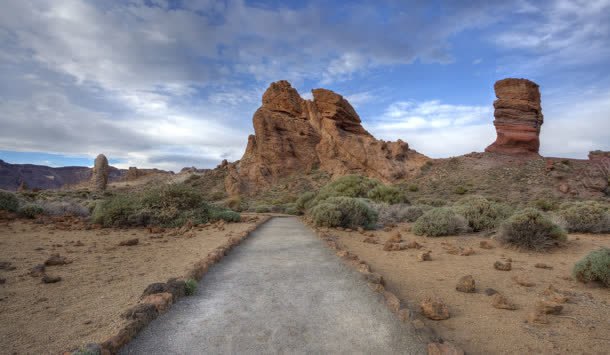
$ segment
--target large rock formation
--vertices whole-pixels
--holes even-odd
[[[313,100],[304,100],[294,88],[286,81],[279,81],[271,84],[263,96],[262,105],[255,113],[253,119],[255,134],[249,136],[246,150],[241,160],[228,166],[229,173],[224,183],[229,193],[251,193],[277,182],[279,178],[295,174],[306,174],[318,168],[335,175],[359,173],[388,182],[395,181],[413,174],[428,158],[410,149],[407,143],[400,140],[396,142],[387,142],[376,139],[362,127],[360,118],[348,101],[341,96],[329,90],[323,89],[313,89]]]
[[[494,102],[495,116],[494,124],[497,132],[497,138],[495,142],[486,148],[486,151],[507,154],[538,154],[540,129],[543,122],[543,117],[540,102],[539,86],[535,83],[526,79],[507,78],[496,82],[494,88],[497,98]]]
[[[108,180],[109,166],[107,158],[103,154],[99,154],[96,158],[94,164],[91,180],[92,188],[96,191],[105,191]]]

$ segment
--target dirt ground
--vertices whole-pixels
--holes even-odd
[[[173,237],[169,231],[154,235],[144,228],[85,230],[59,230],[50,225],[42,225],[29,221],[16,221],[0,225],[0,262],[10,262],[10,267],[0,270],[0,277],[6,280],[0,287],[0,353],[9,354],[59,353],[93,342],[100,342],[113,335],[122,326],[121,313],[136,303],[146,286],[155,282],[165,282],[168,278],[184,276],[195,262],[201,260],[212,250],[223,243],[231,236],[245,231],[256,222],[226,224],[224,228],[216,227],[196,228],[191,232]],[[36,265],[44,263],[50,255],[56,253],[73,261],[67,265],[47,266],[47,275],[62,277],[61,282],[45,284],[41,282],[41,277],[31,277],[28,272]],[[138,237],[139,243],[133,246],[117,246],[120,242]]]
[[[451,316],[448,320],[437,321],[424,319],[424,323],[434,329],[442,338],[456,344],[470,354],[518,354],[534,353],[557,354],[608,354],[610,347],[610,290],[594,283],[586,285],[571,279],[570,275],[573,264],[589,252],[603,246],[610,247],[610,235],[570,234],[567,247],[543,254],[523,252],[504,248],[488,238],[478,235],[433,238],[419,237],[409,232],[409,224],[396,226],[392,231],[374,231],[382,244],[363,243],[364,237],[361,233],[330,230],[331,234],[339,237],[338,242],[345,248],[369,264],[374,272],[380,273],[386,279],[386,287],[409,305],[412,311],[419,312],[419,303],[427,297],[435,296],[440,298],[448,305]],[[536,301],[542,298],[541,294],[550,284],[569,298],[560,315],[549,315],[549,324],[526,323],[529,313],[533,311]],[[383,242],[399,230],[406,242],[416,240],[424,248],[398,251],[383,251]],[[492,308],[492,297],[485,294],[486,288],[493,288],[518,306],[517,311]],[[472,275],[476,282],[476,293],[466,293],[455,291],[458,279],[466,275]],[[512,258],[512,271],[500,271],[493,268],[494,261],[505,261]],[[474,255],[462,256],[449,253],[451,248],[474,248]],[[431,261],[417,262],[417,254],[431,249]],[[521,286],[513,280],[517,276],[536,285],[529,287]],[[490,241],[494,249],[482,249],[479,243],[484,240]],[[553,269],[535,268],[536,263],[545,263]]]

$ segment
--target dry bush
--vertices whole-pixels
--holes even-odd
[[[600,203],[593,201],[584,201],[582,202],[575,202],[562,205],[560,210],[558,213],[566,223],[566,227],[569,232],[580,232],[601,233],[610,232],[610,214],[605,206]]]
[[[90,214],[90,210],[85,206],[74,200],[67,199],[69,200],[42,201],[39,201],[38,204],[43,210],[43,214],[53,216],[61,216],[68,215],[80,217],[88,217]]]
[[[399,189],[395,187],[380,184],[372,189],[367,193],[367,197],[375,202],[391,204],[395,204],[402,203],[406,202],[406,198],[403,192]]]
[[[573,270],[573,276],[578,280],[583,282],[598,281],[605,285],[606,287],[610,287],[610,248],[602,248],[591,252],[575,264]]]
[[[526,249],[538,251],[544,251],[562,244],[566,239],[566,234],[563,229],[540,211],[533,208],[527,208],[513,214],[505,223],[503,223],[496,238],[502,243],[511,245]]]
[[[358,227],[373,228],[377,220],[377,213],[363,200],[358,198],[344,197],[331,197],[320,203],[311,209],[311,215],[314,222],[317,226],[356,228]]]
[[[450,208],[441,207],[431,209],[426,212],[416,220],[411,230],[417,235],[424,235],[430,237],[444,236],[451,235],[456,235],[468,231],[468,225],[466,220],[461,216],[457,214]]]
[[[28,218],[34,218],[39,215],[43,213],[44,211],[42,207],[36,204],[27,204],[25,205],[20,207],[18,212],[20,216]]]
[[[503,221],[511,215],[512,211],[510,207],[504,204],[490,201],[481,196],[471,196],[462,199],[457,202],[454,207],[454,210],[467,219],[470,228],[474,231],[480,231],[494,229],[500,225]]]
[[[396,204],[392,205],[384,204],[376,204],[372,206],[378,212],[378,224],[384,226],[402,222],[415,222],[424,213],[424,209],[419,206],[413,206],[406,204]]]

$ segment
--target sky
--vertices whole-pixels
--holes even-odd
[[[289,80],[304,98],[311,98],[310,89],[323,87],[344,95],[358,111],[365,128],[379,139],[407,141],[412,148],[431,157],[449,157],[482,150],[496,139],[493,124],[494,81],[507,77],[529,78],[540,85],[544,118],[541,136],[541,155],[584,158],[591,149],[610,150],[610,0],[468,0],[275,1],[153,0],[96,1],[78,0],[4,0],[0,14],[0,159],[13,163],[30,163],[54,166],[77,165],[91,166],[96,155],[103,152],[116,167],[158,168],[177,171],[184,167],[215,167],[222,159],[237,160],[242,156],[249,134],[253,134],[252,115],[261,104],[261,95],[272,81]]]

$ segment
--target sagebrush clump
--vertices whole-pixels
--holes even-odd
[[[575,264],[573,270],[573,277],[582,282],[599,281],[607,287],[610,287],[610,248],[602,248],[591,252]]]
[[[313,192],[305,192],[299,196],[296,202],[295,208],[299,211],[303,213],[304,212],[311,207],[313,201],[316,196],[317,195]]]
[[[406,200],[404,193],[399,189],[395,187],[391,186],[383,185],[378,185],[367,193],[367,197],[372,200],[376,202],[391,204],[396,204],[405,202]]]
[[[0,190],[0,210],[3,210],[11,212],[15,212],[18,210],[19,206],[19,202],[15,194],[14,194],[10,192]]]
[[[599,233],[610,232],[610,214],[605,206],[600,203],[593,201],[585,201],[583,202],[575,202],[562,205],[558,213],[563,219],[569,232],[582,232]]]
[[[430,237],[434,237],[452,235],[456,235],[468,231],[468,225],[466,220],[451,209],[444,207],[430,209],[417,219],[412,228],[412,231],[417,235],[424,235]]]
[[[392,205],[384,204],[375,204],[374,207],[378,214],[378,224],[384,226],[404,222],[415,222],[424,213],[424,209],[419,206],[413,206],[406,204],[396,204]]]
[[[44,211],[42,207],[38,205],[34,204],[27,204],[19,208],[18,212],[20,216],[32,219],[43,213]]]
[[[502,243],[512,245],[520,248],[538,251],[544,251],[554,247],[560,246],[566,239],[566,234],[564,230],[556,224],[542,212],[533,208],[527,208],[513,214],[507,221],[503,223],[496,238]]]
[[[356,228],[358,227],[373,228],[377,220],[377,214],[363,199],[348,197],[331,197],[313,207],[311,211],[311,216],[315,224],[319,226],[332,227]]]
[[[310,204],[311,207],[329,198],[334,197],[366,198],[369,192],[381,184],[379,181],[358,175],[346,175],[335,180],[323,186]]]
[[[494,229],[500,225],[505,219],[509,217],[512,211],[509,206],[499,203],[490,201],[481,196],[471,196],[462,199],[457,202],[454,207],[455,211],[467,219],[469,227],[475,232],[480,231]]]

